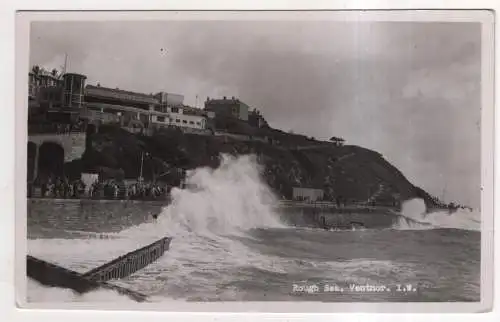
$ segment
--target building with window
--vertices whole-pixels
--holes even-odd
[[[205,102],[205,110],[215,112],[216,115],[227,116],[236,118],[241,120],[248,121],[249,106],[238,99],[234,97],[228,100],[225,96],[221,99],[212,99],[208,98]]]
[[[78,116],[84,105],[84,91],[86,76],[81,74],[71,73],[59,74],[55,69],[49,72],[35,65],[30,73],[28,73],[28,79],[29,89],[28,96],[29,118],[34,117],[39,120],[52,121],[67,123],[77,120]]]
[[[159,103],[158,108],[165,108],[168,106],[181,106],[183,105],[184,97],[183,95],[164,92],[158,92],[160,93],[155,94],[155,98],[157,99]]]
[[[59,76],[48,74],[41,69],[34,69],[29,74],[29,93],[30,107],[43,107],[43,114],[71,116],[68,120],[63,120],[60,116],[57,120],[65,122],[70,121],[74,118],[84,119],[87,123],[91,123],[96,125],[113,123],[125,128],[140,131],[149,129],[153,130],[163,127],[179,127],[184,129],[203,130],[207,129],[207,118],[214,118],[214,113],[200,109],[187,106],[183,104],[184,99],[183,95],[161,92],[154,95],[100,86],[100,84],[94,85],[85,85],[86,76],[81,74],[69,73]]]
[[[118,89],[103,87],[98,84],[97,86],[91,85],[87,85],[85,89],[85,100],[87,111],[87,116],[95,116],[97,121],[105,122],[111,120],[118,121],[123,127],[136,128],[148,128],[151,122],[151,115],[155,105],[159,105],[159,100],[152,95]]]
[[[165,113],[155,111],[151,111],[152,115],[152,123],[157,125],[172,126],[202,130],[206,129],[207,119],[206,111],[199,109],[183,105],[181,106],[169,106],[165,108]]]
[[[41,107],[45,109],[50,108],[53,106],[60,106],[62,102],[62,92],[63,78],[55,71],[49,72],[35,65],[28,75],[28,96],[29,106],[34,106]]]
[[[40,89],[58,87],[62,86],[63,81],[61,75],[55,70],[50,72],[44,69],[37,66],[34,66],[32,70],[28,74],[28,84],[29,86],[28,97],[31,101],[36,99]]]

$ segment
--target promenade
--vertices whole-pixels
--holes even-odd
[[[294,209],[316,209],[338,211],[362,211],[369,212],[382,211],[397,210],[398,208],[394,206],[372,205],[367,205],[361,202],[338,205],[338,204],[334,202],[324,201],[310,202],[290,200],[280,200],[275,203],[276,208],[285,209],[289,208]],[[68,199],[60,198],[34,197],[28,198],[28,202],[32,203],[77,204],[160,204],[167,205],[170,201],[169,197],[165,195],[165,198],[157,199],[108,199],[84,198],[72,198]]]

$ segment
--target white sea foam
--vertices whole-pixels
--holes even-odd
[[[250,238],[248,231],[255,228],[285,228],[273,211],[274,197],[260,177],[259,167],[252,156],[229,157],[223,155],[221,165],[217,169],[201,168],[188,173],[186,189],[174,189],[172,203],[162,211],[157,220],[131,227],[121,232],[110,234],[111,239],[51,239],[29,240],[28,247],[30,254],[80,272],[84,272],[109,260],[165,236],[173,237],[169,251],[157,261],[127,279],[111,282],[148,294],[155,294],[148,299],[153,302],[170,302],[174,298],[183,300],[196,294],[212,299],[239,299],[237,289],[229,287],[221,290],[219,285],[228,285],[246,277],[233,275],[242,270],[254,270],[280,274],[301,275],[306,270],[312,270],[313,274],[329,280],[349,281],[363,283],[373,281],[374,276],[390,276],[394,274],[405,280],[411,280],[414,276],[401,276],[412,271],[410,267],[388,261],[368,259],[356,259],[344,261],[309,260],[283,257],[264,253],[245,245],[240,238]],[[404,204],[397,229],[425,229],[442,228],[479,229],[480,221],[474,212],[458,212],[450,215],[447,211],[427,213],[423,200],[410,200]],[[35,282],[30,282],[28,293],[32,302],[122,302],[130,299],[112,291],[100,290],[80,296],[68,290],[50,288],[41,286]]]
[[[159,216],[157,222],[136,226],[121,232],[119,236],[125,236],[133,238],[156,232],[158,237],[162,236],[167,233],[174,237],[188,233],[194,233],[204,235],[236,234],[254,228],[284,227],[273,210],[275,199],[268,186],[263,183],[260,176],[259,168],[253,156],[245,156],[235,157],[223,155],[219,168],[200,168],[189,172],[186,181],[187,189],[172,189],[172,202]]]
[[[413,199],[405,202],[402,207],[401,215],[398,222],[394,228],[404,230],[430,229],[445,228],[452,228],[466,230],[480,231],[481,225],[481,219],[479,211],[472,210],[472,211],[460,209],[454,212],[450,212],[445,210],[427,212],[425,202],[421,199]]]
[[[30,254],[82,273],[124,253],[166,236],[173,237],[170,249],[159,261],[151,265],[146,269],[168,271],[171,284],[181,284],[184,278],[203,266],[205,270],[222,271],[251,263],[256,268],[278,272],[285,272],[287,266],[273,258],[254,252],[232,237],[245,235],[248,230],[255,228],[275,228],[284,227],[273,210],[275,199],[268,186],[263,183],[260,176],[260,169],[253,156],[234,157],[222,154],[220,166],[216,169],[200,168],[189,172],[186,181],[187,189],[172,189],[172,203],[163,209],[157,220],[131,227],[121,232],[109,235],[117,238],[107,239],[46,239],[30,240],[28,246]],[[62,289],[55,298],[61,297],[73,301],[74,294]],[[86,295],[90,301],[94,296],[119,296],[112,292],[98,293],[93,292]],[[137,276],[138,281],[147,282],[153,276]],[[44,293],[34,292],[34,300],[40,299]],[[51,288],[46,288],[49,293],[59,292]],[[214,287],[217,280],[213,279]]]

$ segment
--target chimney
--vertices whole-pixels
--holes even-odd
[[[226,100],[226,96],[223,96],[223,100]]]

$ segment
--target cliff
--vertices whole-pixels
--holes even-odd
[[[343,201],[390,205],[395,202],[417,197],[424,199],[429,207],[437,207],[437,201],[424,191],[410,183],[399,170],[384,159],[379,153],[357,146],[344,146],[328,142],[322,142],[300,135],[286,133],[271,128],[261,129],[259,133],[239,133],[249,136],[260,134],[251,140],[242,141],[242,137],[232,138],[227,136],[186,134],[175,130],[166,130],[153,136],[145,136],[132,134],[122,129],[110,126],[104,126],[90,138],[92,142],[81,159],[66,165],[67,172],[77,176],[82,171],[97,171],[104,175],[127,178],[138,178],[141,165],[141,154],[144,153],[143,175],[146,180],[162,180],[174,185],[179,183],[182,173],[181,169],[190,169],[202,166],[217,167],[220,153],[239,154],[254,154],[263,168],[263,176],[279,197],[291,199],[293,186],[303,186],[325,189],[325,199],[332,200],[339,198]]]

